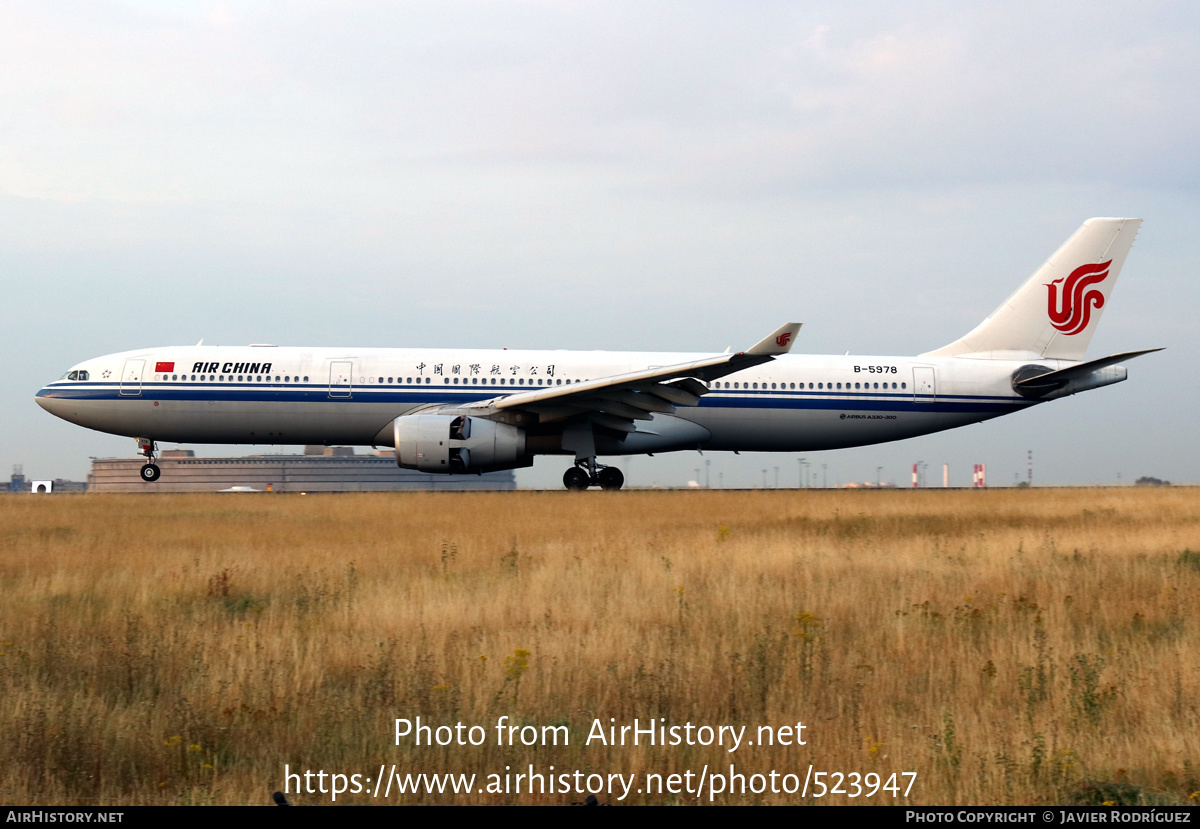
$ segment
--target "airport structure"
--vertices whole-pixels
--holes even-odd
[[[515,478],[512,470],[478,475],[433,475],[397,467],[394,451],[388,450],[360,456],[350,447],[309,446],[302,454],[209,458],[195,457],[193,450],[166,450],[161,453],[160,464],[169,474],[154,482],[145,482],[139,475],[143,460],[137,457],[94,459],[87,489],[92,492],[249,492],[351,492],[417,490],[515,490]]]
[[[83,482],[64,479],[42,480],[31,480],[26,478],[22,465],[18,464],[13,466],[13,472],[7,486],[0,482],[0,492],[19,493],[50,493],[54,492],[65,493],[81,493],[87,490],[87,485]]]
[[[86,486],[88,492],[217,492],[221,491],[337,492],[425,490],[515,490],[515,479],[512,470],[478,475],[433,475],[399,468],[391,449],[377,454],[357,455],[352,448],[315,446],[306,448],[303,454],[210,458],[196,457],[192,450],[165,450],[159,462],[172,473],[153,483],[144,482],[140,476],[141,458],[94,458]],[[84,491],[84,483],[55,480],[52,488],[43,489],[54,493]],[[9,488],[12,492],[31,492],[30,483],[18,466]]]

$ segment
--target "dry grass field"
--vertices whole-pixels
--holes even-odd
[[[332,496],[158,495],[0,498],[0,804],[264,804],[284,783],[283,766],[377,777],[380,763],[413,772],[499,773],[540,772],[634,773],[775,772],[918,773],[908,798],[773,793],[717,794],[716,803],[1002,804],[1189,803],[1200,777],[1200,490],[1127,488],[1048,490],[369,494]],[[627,725],[635,718],[702,725],[776,726],[805,724],[806,746],[586,746],[593,719]],[[395,746],[394,719],[420,717],[424,723],[479,725],[489,729],[483,746]],[[337,803],[563,803],[583,798],[573,794],[396,794],[342,794]],[[504,715],[513,725],[566,725],[570,745],[498,746],[494,725]],[[710,795],[635,793],[625,803],[708,803]],[[295,804],[331,803],[329,795],[292,795]]]

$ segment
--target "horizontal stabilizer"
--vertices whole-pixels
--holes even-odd
[[[1121,353],[1082,363],[1062,369],[1034,375],[1015,381],[1014,387],[1020,389],[1054,388],[1072,380],[1088,375],[1099,369],[1114,365],[1146,354],[1164,350],[1162,347],[1144,350]]]

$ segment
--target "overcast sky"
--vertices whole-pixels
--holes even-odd
[[[0,479],[18,462],[31,478],[85,477],[90,456],[132,456],[134,441],[84,430],[46,414],[32,400],[38,388],[84,358],[139,347],[192,343],[363,346],[447,346],[716,351],[747,346],[788,319],[804,321],[796,352],[910,355],[948,343],[976,325],[1089,216],[1135,216],[1145,220],[1088,356],[1165,345],[1169,350],[1129,363],[1130,380],[985,424],[892,445],[809,455],[833,483],[881,477],[906,484],[914,461],[951,466],[951,483],[969,483],[971,463],[987,462],[991,484],[1011,484],[1033,448],[1037,483],[1115,483],[1146,475],[1198,483],[1196,321],[1200,307],[1200,6],[1183,2],[1104,3],[488,2],[70,2],[0,3],[0,327],[9,365],[0,398]],[[727,486],[767,483],[797,484],[796,456],[712,454],[711,477]],[[631,484],[683,484],[705,460],[691,452],[632,461]],[[519,481],[557,486],[565,461],[543,459]]]

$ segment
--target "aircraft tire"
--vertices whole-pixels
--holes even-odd
[[[153,482],[159,479],[161,472],[160,468],[156,465],[152,463],[147,463],[141,467],[140,472],[141,477],[144,482]]]
[[[571,467],[564,473],[563,480],[564,485],[568,490],[577,491],[582,491],[587,489],[590,483],[587,475],[583,470],[578,467]]]
[[[606,491],[616,491],[621,489],[624,483],[624,477],[622,471],[614,467],[606,467],[600,471],[597,477],[599,485]]]

